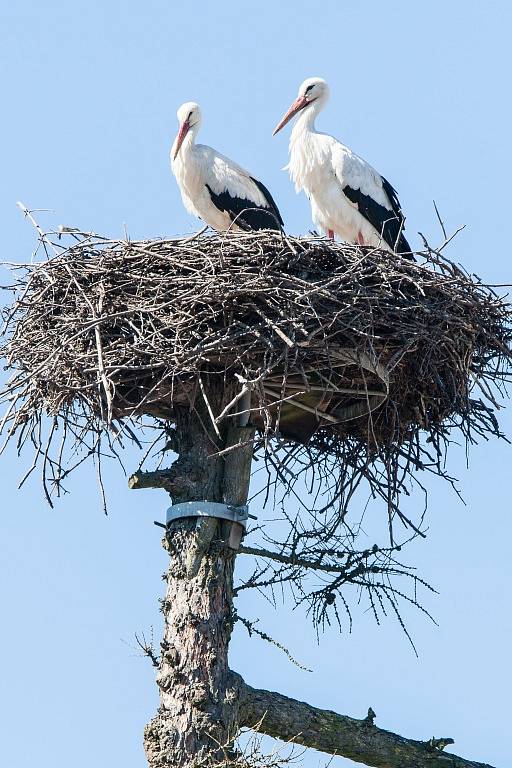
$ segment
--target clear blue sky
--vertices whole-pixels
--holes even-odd
[[[438,237],[431,201],[435,198],[449,227],[468,224],[449,254],[493,283],[510,283],[510,33],[512,14],[509,2],[322,1],[316,2],[204,3],[28,0],[2,4],[0,14],[0,76],[4,114],[0,124],[2,259],[28,261],[35,238],[15,207],[16,200],[55,212],[39,217],[46,226],[66,224],[117,236],[146,237],[188,232],[198,226],[184,211],[168,165],[168,151],[176,130],[175,110],[184,100],[199,100],[205,112],[201,138],[252,170],[272,189],[290,233],[305,233],[311,226],[307,200],[296,196],[282,167],[287,161],[287,131],[273,140],[270,132],[306,76],[323,75],[331,85],[332,99],[318,123],[372,162],[400,191],[411,242],[418,245],[417,230]],[[151,667],[130,646],[134,631],[160,627],[158,604],[166,559],[152,520],[162,518],[167,501],[163,491],[130,492],[117,468],[107,473],[112,514],[102,516],[91,469],[80,474],[53,512],[46,507],[36,479],[19,493],[16,486],[25,466],[10,452],[0,462],[2,485],[0,540],[2,628],[0,635],[0,764],[14,768],[144,767],[141,730],[158,705]],[[505,768],[510,762],[510,541],[510,446],[494,441],[471,451],[468,470],[462,450],[454,449],[449,468],[461,478],[466,507],[441,483],[433,485],[429,515],[430,537],[408,554],[441,594],[428,602],[439,628],[413,611],[405,612],[420,655],[416,658],[393,620],[378,628],[367,613],[357,613],[352,635],[327,634],[319,645],[302,614],[271,610],[254,595],[239,601],[241,614],[256,619],[314,672],[309,674],[292,667],[278,651],[236,629],[230,663],[254,685],[271,688],[359,718],[372,705],[379,725],[412,737],[453,736],[457,753]],[[309,753],[304,762],[309,768],[323,764],[320,754]],[[504,412],[503,424],[512,436],[511,412]],[[138,461],[135,452],[126,459],[130,470]]]

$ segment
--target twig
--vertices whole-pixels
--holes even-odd
[[[256,634],[262,639],[277,647],[278,649],[282,651],[293,664],[304,671],[312,672],[312,670],[300,664],[282,644],[270,637],[267,633],[263,632],[255,627],[255,623],[248,620],[242,617],[236,612],[235,615],[235,621],[238,620],[245,626],[250,637],[252,633]]]

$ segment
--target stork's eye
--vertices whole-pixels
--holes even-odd
[[[192,118],[193,112],[191,111],[188,116],[187,120],[190,120],[191,116]]]
[[[310,85],[306,88],[305,93],[305,95],[313,89],[314,85]]]

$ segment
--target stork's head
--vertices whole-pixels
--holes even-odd
[[[329,89],[325,80],[318,77],[311,77],[303,81],[299,88],[297,97],[274,130],[273,135],[279,132],[289,121],[293,117],[298,113],[314,104],[316,110],[325,104],[329,96]]]
[[[172,154],[173,156],[173,160],[175,160],[180,150],[182,144],[185,138],[191,129],[195,127],[195,131],[196,133],[201,121],[201,110],[199,105],[194,102],[187,102],[182,104],[177,111],[177,115],[179,126],[179,131],[175,141]]]

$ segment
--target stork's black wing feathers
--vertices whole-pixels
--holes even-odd
[[[252,177],[250,177],[264,196],[268,207],[259,207],[252,201],[245,198],[230,195],[227,189],[217,195],[207,183],[206,185],[212,201],[217,208],[228,213],[232,221],[236,220],[236,225],[247,231],[265,229],[280,230],[283,225],[282,217],[268,189],[260,182]]]
[[[279,223],[281,227],[284,225],[280,212],[270,192],[263,183],[253,177],[250,177],[259,189],[268,203],[269,210],[273,213],[276,219]]]
[[[401,207],[396,190],[385,177],[381,176],[382,186],[389,200],[392,207],[394,213],[398,216],[403,216],[402,212]]]
[[[411,249],[403,233],[404,218],[396,191],[385,178],[381,177],[384,190],[392,207],[392,212],[379,204],[370,196],[363,193],[358,189],[354,189],[348,185],[343,188],[343,192],[353,203],[357,204],[359,212],[367,219],[382,237],[389,247],[397,253],[410,253]]]

